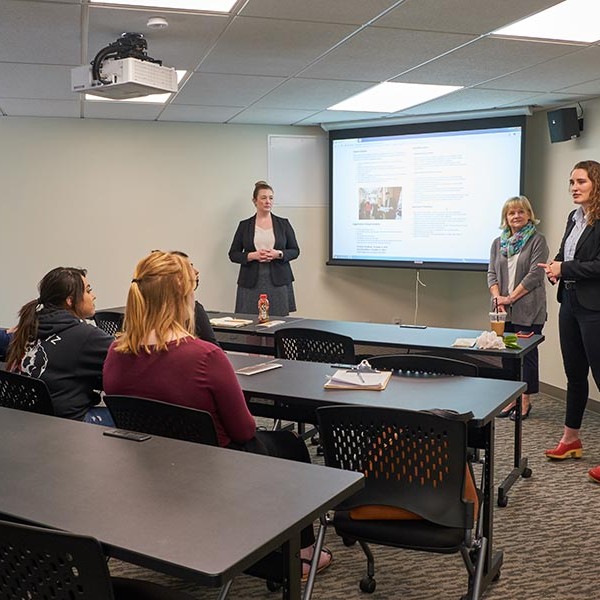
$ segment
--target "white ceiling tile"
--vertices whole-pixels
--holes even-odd
[[[569,93],[587,95],[591,95],[595,96],[600,95],[600,79],[595,79],[587,82],[570,86],[563,88],[559,91],[567,94]]]
[[[173,104],[216,106],[245,106],[259,99],[286,79],[279,77],[267,77],[243,75],[225,75],[205,73],[194,73],[189,80],[173,100]]]
[[[6,0],[1,0],[0,5],[0,60],[7,62],[33,63],[77,66],[80,59],[80,6],[74,5]]]
[[[49,99],[68,100],[79,100],[79,95],[71,92],[71,67],[46,65],[8,63],[0,63],[0,97],[9,98]]]
[[[250,108],[242,112],[234,118],[230,119],[229,123],[248,124],[292,125],[314,113],[311,111],[274,109],[256,108]]]
[[[482,34],[488,33],[503,26],[545,9],[558,3],[563,0],[442,0],[407,0],[375,23],[380,26],[431,31]]]
[[[80,103],[76,101],[46,100],[22,99],[10,99],[0,98],[0,109],[5,115],[10,116],[58,117],[77,118],[80,116]]]
[[[323,111],[306,118],[303,122],[296,123],[301,125],[308,124],[332,123],[339,122],[382,119],[382,125],[385,125],[385,119],[391,117],[389,113],[360,112],[350,111]]]
[[[360,25],[374,18],[396,3],[397,0],[340,0],[250,0],[244,7],[240,14],[244,16],[265,17],[279,19],[283,19]]]
[[[238,17],[222,36],[200,69],[204,72],[258,75],[290,76],[315,59],[354,30],[352,26]]]
[[[225,123],[235,115],[241,111],[243,107],[200,106],[176,105],[168,105],[158,119],[161,121],[174,121],[193,122],[216,123]]]
[[[595,46],[578,50],[570,54],[521,71],[517,73],[489,81],[485,85],[486,89],[513,90],[528,90],[542,92],[549,92],[559,90],[592,80],[597,78],[600,71],[600,47]]]
[[[431,83],[470,86],[482,83],[493,78],[537,64],[565,54],[578,51],[580,46],[511,40],[489,37],[478,40],[439,59],[409,72],[399,77],[393,81],[417,83]]]
[[[474,38],[466,35],[433,33],[427,34],[422,32],[369,27],[354,36],[348,41],[299,74],[305,78],[331,79],[380,82],[395,76],[410,68],[414,67]]]
[[[512,91],[499,93],[496,91],[480,89],[467,89],[457,91],[448,95],[411,108],[398,113],[400,115],[417,115],[436,114],[448,112],[457,112],[481,110],[488,110],[500,107],[508,103],[516,103],[520,105],[526,104],[525,100],[531,96],[531,92],[516,92]]]
[[[330,80],[321,80],[296,78],[289,80],[255,103],[254,107],[322,110],[373,86],[373,82],[354,82]]]

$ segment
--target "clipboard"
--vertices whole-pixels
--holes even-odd
[[[360,372],[353,370],[343,370],[339,369],[324,385],[324,389],[333,390],[366,390],[381,391],[385,389],[392,375],[392,371],[386,371],[370,373],[366,372]]]

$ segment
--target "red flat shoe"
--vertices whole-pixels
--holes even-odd
[[[588,471],[588,475],[589,479],[597,483],[600,483],[600,465],[593,468]]]
[[[556,460],[563,460],[569,458],[574,458],[578,459],[582,457],[582,444],[580,440],[577,440],[568,444],[561,442],[554,448],[545,450],[545,457]]]

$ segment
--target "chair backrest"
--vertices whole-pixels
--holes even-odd
[[[423,412],[364,406],[333,406],[317,409],[320,434],[327,466],[361,472],[366,476],[365,487],[339,507],[345,510],[366,505],[380,505],[401,508],[417,514],[429,521],[443,526],[469,528],[473,525],[474,505],[464,500],[467,453],[467,427],[465,422]]]
[[[94,320],[98,327],[110,335],[114,335],[118,332],[122,330],[124,314],[110,311],[100,311],[95,313]]]
[[[101,546],[97,540],[93,538],[59,531],[0,521],[0,588],[4,590],[2,598],[75,598],[85,600],[113,600],[114,597],[105,558]]]
[[[54,410],[50,394],[46,385],[42,380],[24,375],[0,370],[0,407],[10,408],[48,415],[54,415]]]
[[[410,354],[400,354],[396,355],[389,355],[375,356],[368,359],[372,367],[381,370],[401,371],[405,373],[410,373],[424,375],[457,375],[477,377],[479,373],[477,365],[467,362],[444,357],[426,355]]]
[[[151,399],[128,396],[106,395],[104,400],[110,412],[117,427],[122,429],[215,446],[219,444],[212,416],[208,412]]]
[[[275,357],[285,359],[324,363],[331,362],[349,364],[355,364],[356,360],[353,339],[347,336],[306,328],[286,328],[274,332]]]

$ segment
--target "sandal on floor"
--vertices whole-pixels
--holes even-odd
[[[321,552],[321,558],[318,565],[316,574],[318,574],[330,566],[333,560],[333,556],[331,550],[327,547],[323,545]],[[309,576],[312,559],[301,558],[302,575],[301,580],[302,582],[306,582]],[[325,560],[323,560],[323,556],[326,556]]]

